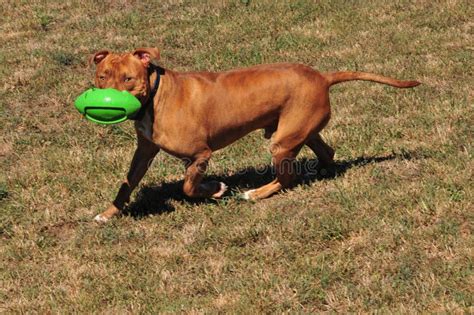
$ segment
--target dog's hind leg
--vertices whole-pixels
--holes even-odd
[[[311,145],[315,145],[316,150],[322,155],[328,162],[332,159],[330,151],[326,150],[328,146],[323,142],[318,133],[328,122],[330,115],[329,106],[326,98],[321,98],[327,102],[323,103],[316,99],[314,107],[307,107],[305,112],[301,111],[301,107],[296,107],[296,112],[287,112],[285,116],[280,118],[278,128],[275,133],[272,142],[272,160],[276,173],[276,179],[270,183],[257,189],[245,192],[243,196],[246,199],[259,199],[266,198],[282,189],[290,187],[292,185],[296,175],[295,159],[303,145],[309,141]],[[324,143],[324,151],[318,148]],[[318,135],[314,137],[310,138],[313,134]]]
[[[316,122],[313,129],[309,134],[307,139],[305,143],[315,154],[318,158],[320,163],[324,166],[328,166],[334,163],[334,158],[335,150],[324,141],[319,133],[322,129],[326,126],[330,119],[330,113],[329,98],[326,92],[325,97],[321,97],[320,102],[319,110],[314,117]]]
[[[326,143],[318,133],[315,133],[309,137],[305,144],[314,152],[323,166],[328,166],[334,163],[334,156],[335,152],[333,148]]]
[[[188,197],[203,198],[220,198],[224,194],[228,187],[222,182],[212,181],[204,183],[201,183],[203,177],[207,169],[209,159],[211,155],[211,151],[206,151],[196,156],[191,160],[185,160],[186,168],[185,178],[183,187],[183,191]]]
[[[243,199],[262,199],[268,197],[282,189],[287,188],[291,186],[296,176],[295,159],[304,143],[303,141],[294,141],[299,137],[284,137],[283,139],[279,137],[278,132],[275,135],[275,140],[271,147],[272,161],[276,174],[276,179],[269,183],[257,189],[247,191],[243,195]]]

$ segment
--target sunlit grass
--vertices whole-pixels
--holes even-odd
[[[388,312],[472,312],[472,199],[472,68],[472,5],[467,1],[419,2],[358,1],[216,1],[156,1],[147,3],[131,1],[5,1],[1,3],[0,94],[0,160],[3,166],[0,175],[0,310],[10,313],[78,313],[237,312]],[[93,68],[86,66],[89,53],[105,48],[124,52],[142,46],[158,46],[162,52],[162,66],[177,70],[222,70],[261,63],[302,62],[322,71],[347,70],[371,71],[398,78],[421,80],[423,85],[411,90],[401,90],[365,82],[348,83],[331,88],[332,118],[323,135],[336,149],[337,166],[326,175],[304,178],[297,187],[256,203],[240,201],[238,193],[271,180],[271,172],[260,173],[270,162],[268,143],[259,131],[214,154],[209,174],[228,183],[232,192],[221,201],[193,201],[182,195],[183,165],[176,159],[160,153],[123,216],[102,227],[90,220],[110,203],[127,171],[135,146],[133,123],[104,127],[83,120],[72,105],[74,98],[92,84]],[[300,159],[315,158],[305,148]]]

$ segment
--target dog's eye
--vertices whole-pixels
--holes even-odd
[[[127,77],[123,80],[126,82],[129,82],[133,80],[133,78],[131,77]]]
[[[107,78],[103,75],[101,75],[100,77],[99,75],[99,80],[102,81],[103,81]]]

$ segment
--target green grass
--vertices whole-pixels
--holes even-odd
[[[0,165],[0,311],[7,313],[39,313],[274,312],[473,312],[473,165],[472,161],[473,109],[473,7],[469,1],[286,1],[234,1],[199,1],[107,2],[85,1],[3,1],[0,5],[0,91]],[[322,134],[336,149],[337,164],[327,175],[307,177],[297,186],[261,202],[243,202],[237,194],[271,180],[270,172],[259,174],[270,162],[267,142],[259,130],[213,156],[208,178],[220,178],[230,185],[232,192],[221,201],[191,200],[182,195],[183,164],[161,152],[122,216],[101,227],[90,220],[109,205],[127,171],[135,146],[132,122],[105,127],[86,122],[72,106],[74,98],[93,84],[93,68],[87,67],[87,55],[104,48],[125,52],[147,45],[161,48],[163,66],[177,70],[222,70],[262,63],[302,62],[322,71],[347,70],[370,71],[399,78],[420,80],[424,84],[412,90],[401,90],[370,83],[355,82],[333,87],[331,94],[333,118]],[[306,148],[301,154],[301,166],[311,163],[312,155]]]

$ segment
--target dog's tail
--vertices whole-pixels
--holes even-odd
[[[370,81],[385,84],[399,88],[408,88],[415,87],[421,84],[420,82],[416,81],[402,81],[395,79],[371,73],[361,72],[357,72],[346,71],[342,72],[338,72],[324,73],[322,74],[328,82],[329,86],[343,82],[348,81],[357,80]]]

